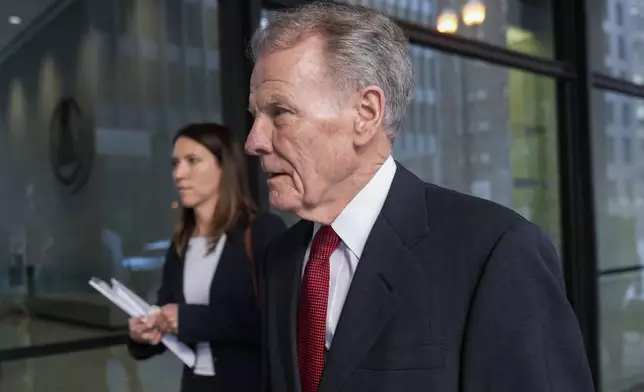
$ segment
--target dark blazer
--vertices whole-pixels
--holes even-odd
[[[253,266],[246,256],[244,241],[244,228],[240,225],[227,234],[227,240],[211,284],[209,305],[186,304],[183,287],[184,263],[172,244],[168,252],[164,265],[161,286],[158,292],[158,306],[173,303],[179,304],[179,322],[178,339],[192,346],[199,342],[210,342],[215,363],[217,383],[223,390],[260,391],[261,361],[261,336],[260,313],[253,286],[252,274],[258,272],[258,265]],[[252,225],[252,234],[253,256],[256,264],[263,259],[265,249],[270,241],[284,232],[285,226],[280,218],[271,214],[260,214]],[[161,353],[166,349],[163,343],[155,346],[135,342],[131,340],[127,343],[129,351],[135,359],[145,359]],[[183,377],[189,376],[192,370],[185,367]]]
[[[566,296],[560,263],[554,247],[538,227],[505,207],[425,183],[398,164],[390,192],[369,236],[340,317],[321,381],[319,392],[360,391],[381,392],[420,391],[443,392],[585,392],[594,390],[578,323]],[[264,382],[273,392],[300,391],[296,353],[296,312],[303,260],[312,233],[313,223],[301,220],[270,246],[262,267],[261,294],[265,311],[262,318],[267,348],[264,357],[266,371]]]

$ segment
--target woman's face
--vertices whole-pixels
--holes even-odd
[[[218,161],[212,153],[202,145],[191,139],[186,137],[179,137],[176,141],[174,145],[172,157],[173,171],[173,176],[180,198],[182,205],[187,208],[194,208],[206,202],[216,200],[218,194],[221,175],[221,168]]]

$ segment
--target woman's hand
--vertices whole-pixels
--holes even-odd
[[[131,317],[128,322],[129,330],[129,334],[132,340],[141,343],[145,343],[153,345],[157,345],[161,341],[162,335],[160,331],[155,327],[146,322],[145,317]]]
[[[157,326],[162,332],[167,333],[178,334],[178,304],[167,304],[162,307],[160,312],[161,316],[160,319],[162,320],[160,324],[157,324]]]

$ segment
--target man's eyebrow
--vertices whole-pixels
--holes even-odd
[[[295,106],[291,103],[291,99],[289,95],[284,94],[276,92],[272,92],[265,100],[259,101],[255,100],[254,104],[249,103],[247,110],[253,115],[257,114],[256,113],[255,107],[260,111],[271,110],[277,106],[283,106],[291,110],[295,110]]]
[[[268,102],[272,104],[278,103],[279,104],[287,104],[291,101],[290,97],[287,96],[280,93],[272,93],[269,97],[269,98]]]

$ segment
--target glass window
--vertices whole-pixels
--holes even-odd
[[[202,21],[204,18],[201,1],[192,1],[194,2],[183,1],[183,9],[186,31],[187,44],[192,47],[202,49],[204,44],[204,27]]]
[[[640,205],[629,188],[633,186],[628,184],[641,182],[644,174],[644,155],[638,151],[638,134],[644,130],[639,122],[629,121],[620,121],[619,116],[612,115],[612,108],[620,107],[632,114],[632,108],[642,104],[641,100],[610,92],[596,91],[594,95],[593,126],[594,155],[593,160],[596,200],[599,265],[600,270],[628,267],[644,263],[638,251],[640,241],[644,247],[644,206]],[[608,192],[612,187],[615,191],[612,195]]]
[[[623,155],[624,163],[629,166],[632,162],[631,138],[629,137],[625,137],[622,139],[623,145]]]
[[[622,113],[623,115],[623,124],[625,128],[626,128],[630,127],[632,114],[631,107],[631,103],[629,102],[624,104]]]
[[[81,392],[175,392],[180,391],[182,364],[170,351],[140,363],[132,359],[124,346],[119,346],[73,353],[2,363],[2,377],[0,377],[0,390],[12,392],[50,391]]]
[[[158,1],[140,0],[100,1],[81,0],[67,3],[59,13],[46,18],[38,17],[48,4],[40,0],[41,9],[24,8],[21,24],[7,25],[9,6],[0,11],[0,44],[4,46],[28,26],[30,33],[22,36],[0,61],[0,246],[0,350],[15,346],[48,343],[96,336],[126,325],[125,315],[113,308],[86,283],[93,276],[120,279],[150,301],[154,301],[162,264],[176,217],[170,159],[171,139],[178,128],[192,119],[221,122],[218,41],[205,36],[217,30],[218,16],[217,2]],[[18,1],[10,0],[19,10]]]
[[[644,318],[644,274],[640,271],[621,272],[621,269],[644,265],[644,196],[642,192],[644,181],[644,154],[638,150],[642,148],[641,136],[644,130],[640,121],[631,121],[631,115],[639,110],[644,101],[616,93],[596,90],[593,95],[593,145],[597,146],[593,151],[598,262],[599,274],[599,306],[600,354],[602,391],[624,391],[637,389],[644,381],[642,370],[644,359],[641,355]],[[612,111],[618,108],[622,110],[623,120]]]
[[[600,343],[599,350],[601,357],[601,391],[611,392],[616,391],[635,391],[639,389],[644,381],[642,370],[644,366],[644,356],[642,356],[642,342],[644,338],[644,331],[642,327],[644,323],[644,274],[640,271],[601,275],[599,281],[599,319]]]
[[[512,208],[541,226],[558,246],[560,239],[560,222],[555,91],[555,80],[516,70],[504,68],[445,54],[417,46],[411,46],[417,77],[415,91],[401,132],[394,145],[394,157],[423,180],[494,201]]]
[[[642,50],[644,43],[644,2],[640,1],[618,0],[587,1],[589,9],[589,24],[592,64],[595,70],[617,78],[622,78],[638,84],[644,83],[644,54]]]
[[[341,2],[364,6],[377,9],[397,18],[431,27],[445,33],[453,33],[466,37],[483,41],[513,50],[538,56],[553,57],[554,50],[553,35],[553,0],[532,1],[528,0],[494,1],[482,0],[457,0],[453,1],[435,0],[341,0]]]

